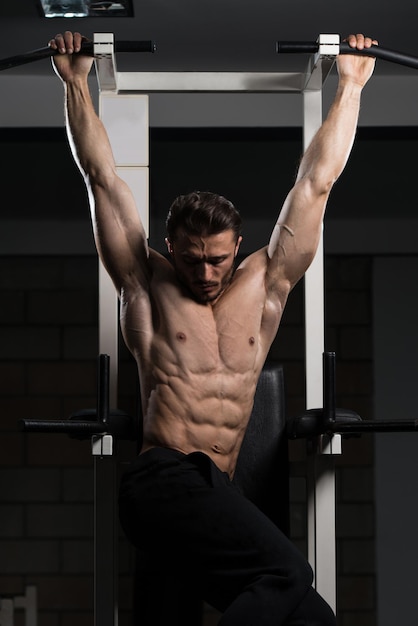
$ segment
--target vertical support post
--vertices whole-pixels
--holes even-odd
[[[118,626],[118,601],[117,592],[118,564],[117,553],[118,531],[116,495],[117,489],[117,468],[111,435],[96,437],[93,442],[95,499],[95,600],[95,626]],[[119,176],[126,181],[133,192],[146,231],[148,234],[149,162],[148,121],[148,96],[142,95],[121,96],[111,92],[101,92],[99,98],[99,114],[108,133]],[[119,316],[118,311],[118,297],[114,286],[103,265],[99,261],[99,352],[110,356],[109,381],[109,403],[111,407],[117,406]]]
[[[12,598],[0,598],[0,626],[14,626],[14,604]]]
[[[99,285],[99,353],[109,355],[109,405],[114,408],[117,404],[118,361],[118,297],[114,286],[102,263],[99,261],[98,275]]]
[[[25,612],[25,620],[24,622],[25,626],[37,626],[37,590],[35,586],[30,585],[25,588],[25,595],[21,596],[16,596],[12,601],[12,609],[10,626],[13,626],[13,609],[23,609]],[[4,626],[7,626],[8,622],[4,621]],[[3,621],[0,620],[1,626],[3,625]]]
[[[111,92],[101,92],[99,99],[99,114],[108,134],[115,160],[119,176],[128,184],[133,193],[145,229],[148,234],[149,226],[149,137],[148,95],[122,95]],[[99,351],[104,354],[108,354],[110,358],[110,406],[117,406],[118,349],[119,325],[118,320],[118,298],[115,288],[101,262],[99,268]]]
[[[305,348],[306,370],[306,395],[307,409],[314,408],[322,405],[322,354],[324,350],[324,277],[323,254],[323,237],[321,236],[317,252],[311,265],[306,272],[304,281],[305,291]],[[303,95],[304,114],[303,119],[304,126],[303,143],[303,149],[306,150],[322,123],[322,90],[305,91]]]
[[[96,437],[93,443],[94,467],[94,499],[95,503],[94,518],[94,562],[95,566],[94,589],[94,626],[117,626],[118,622],[117,565],[117,517],[115,492],[116,488],[116,466],[113,454],[113,444],[111,435],[105,435]]]
[[[308,453],[308,558],[313,568],[315,577],[315,587],[335,611],[336,607],[336,559],[335,536],[335,477],[332,441],[323,439],[314,442]],[[323,237],[321,237],[317,253],[313,262],[305,275],[305,347],[306,369],[306,397],[307,409],[321,407],[323,402],[323,378],[322,357],[324,350],[324,284]],[[304,149],[306,149],[322,123],[322,90],[304,91]]]

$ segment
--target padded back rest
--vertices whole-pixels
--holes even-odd
[[[279,363],[271,361],[265,364],[258,382],[253,409],[239,456],[234,481],[246,495],[250,499],[287,534],[289,533],[289,487],[288,448],[286,428],[283,367]]]

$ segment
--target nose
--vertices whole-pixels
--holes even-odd
[[[213,269],[210,263],[207,263],[203,261],[198,265],[198,274],[199,280],[206,282],[210,282],[213,276]]]

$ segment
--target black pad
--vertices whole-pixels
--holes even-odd
[[[267,362],[264,367],[258,382],[253,409],[238,460],[236,472],[234,480],[246,495],[250,499],[287,534],[289,530],[289,490],[288,467],[288,449],[286,427],[284,377],[282,365],[274,362]]]

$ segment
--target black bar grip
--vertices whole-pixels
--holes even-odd
[[[19,423],[21,430],[33,432],[52,433],[62,433],[78,435],[85,434],[100,434],[106,432],[106,425],[96,421],[81,421],[59,420],[47,420],[21,419]]]
[[[118,53],[143,52],[148,52],[153,53],[157,50],[155,41],[149,40],[151,41],[125,41],[115,42],[115,51]]]
[[[373,45],[369,48],[360,50],[351,47],[345,42],[339,43],[339,54],[359,54],[365,56],[372,56],[387,61],[418,69],[418,58],[401,52],[382,47],[378,45]],[[318,42],[278,41],[276,44],[276,49],[278,53],[313,53],[318,52],[319,48]]]
[[[32,51],[0,60],[0,71],[47,58],[56,55],[58,50],[54,50],[47,46]],[[115,52],[155,52],[156,48],[155,41],[127,41],[115,42]],[[94,43],[89,41],[83,41],[80,53],[89,56],[93,56]]]
[[[277,53],[313,53],[318,52],[319,46],[318,42],[288,41],[278,41],[276,44],[276,49]]]
[[[117,409],[110,410],[108,418],[106,422],[101,421],[100,416],[96,409],[83,409],[74,413],[66,420],[52,420],[20,419],[18,423],[21,430],[27,432],[50,433],[55,433],[66,434],[73,438],[84,439],[89,438],[93,435],[109,434],[120,439],[127,439],[136,441],[138,438],[137,429],[137,425],[134,419],[126,413]]]
[[[337,422],[331,426],[330,430],[335,433],[348,434],[355,434],[381,432],[413,432],[418,431],[418,419],[412,420],[364,420],[354,423],[339,423]]]

